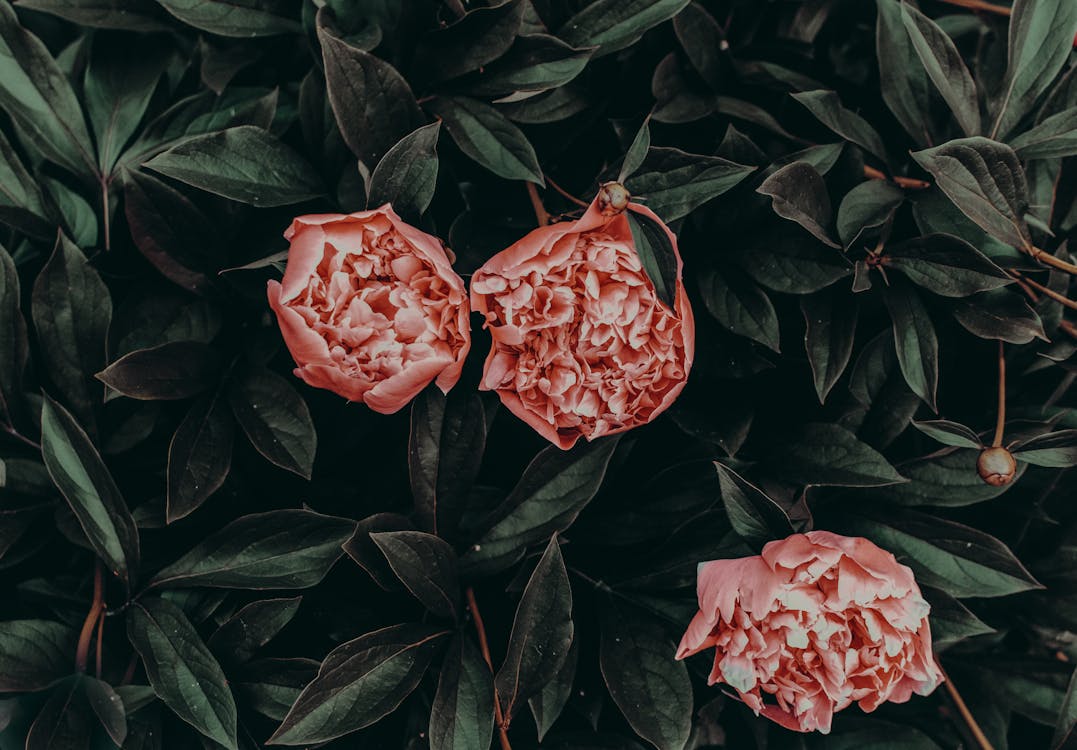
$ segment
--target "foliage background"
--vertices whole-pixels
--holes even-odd
[[[366,748],[482,748],[497,741],[493,714],[509,716],[511,746],[557,748],[952,748],[976,746],[947,691],[867,716],[847,709],[829,737],[790,735],[705,684],[708,658],[672,662],[674,644],[693,612],[696,563],[751,552],[767,540],[812,527],[868,536],[914,568],[933,606],[932,627],[943,665],[994,748],[1069,747],[1077,711],[1070,684],[1077,612],[1073,504],[1075,339],[1066,243],[1077,222],[1077,76],[1072,51],[1077,5],[1070,0],[1019,0],[1013,9],[976,2],[817,0],[510,0],[506,3],[358,0],[3,0],[0,16],[0,444],[0,748],[253,748],[276,742]],[[627,186],[677,230],[698,325],[697,361],[682,399],[653,425],[560,453],[475,389],[489,339],[478,329],[465,377],[448,398],[426,392],[408,413],[381,416],[296,381],[263,291],[280,269],[284,227],[299,213],[355,210],[385,201],[451,246],[463,275],[536,225],[525,184],[550,181],[588,202],[602,182],[627,171]],[[1018,479],[992,488],[976,475],[977,446],[993,438],[1001,340],[1007,365],[1005,442],[1018,453]],[[466,591],[481,607],[495,673],[482,662]],[[539,187],[547,211],[568,216],[578,207],[551,187]]]

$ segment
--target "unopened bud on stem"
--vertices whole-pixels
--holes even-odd
[[[602,185],[598,198],[598,205],[601,212],[604,216],[613,216],[622,213],[628,206],[631,199],[631,195],[623,185],[617,182],[609,182]]]
[[[996,487],[1010,484],[1016,475],[1016,462],[1012,454],[1006,449],[1002,447],[991,447],[982,451],[977,462],[977,468],[979,475],[985,483]]]

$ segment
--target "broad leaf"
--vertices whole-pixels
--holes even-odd
[[[10,412],[21,389],[22,379],[28,358],[27,330],[20,306],[20,286],[17,270],[11,257],[4,248],[0,245],[0,414],[6,419],[10,419]]]
[[[52,237],[54,228],[48,218],[41,186],[36,179],[29,173],[7,137],[0,133],[0,222],[38,238],[47,239]]]
[[[1050,746],[1052,750],[1063,750],[1071,745],[1077,729],[1077,670],[1071,677],[1066,691],[1061,710],[1058,715],[1054,733]]]
[[[558,88],[575,79],[583,70],[592,57],[593,48],[576,49],[556,37],[545,34],[534,34],[517,37],[509,51],[499,59],[469,77],[465,88],[469,94],[510,96],[516,92],[532,92]]]
[[[477,647],[466,637],[456,636],[450,646],[441,668],[437,689],[430,711],[429,736],[430,750],[469,750],[473,748],[489,748],[492,738],[494,715],[494,699],[493,678]]]
[[[517,609],[506,651],[505,660],[495,676],[496,698],[500,703],[502,716],[509,720],[556,675],[564,663],[573,639],[574,629],[572,618],[572,592],[556,535],[554,535],[527,583]]]
[[[406,517],[396,513],[375,513],[361,520],[356,524],[354,533],[343,545],[344,552],[372,577],[371,578],[385,591],[399,591],[402,587],[398,578],[388,563],[380,549],[373,541],[372,534],[377,532],[404,531],[414,530],[413,523]]]
[[[192,341],[177,341],[150,348],[137,350],[125,355],[97,374],[98,379],[114,390],[133,399],[144,400],[176,400],[188,398],[208,389],[214,385],[221,362],[217,351],[204,343]]]
[[[428,33],[418,42],[414,64],[424,77],[434,81],[447,80],[481,68],[499,58],[511,48],[523,21],[526,3],[521,0],[507,0],[491,7],[476,7],[451,24]]]
[[[456,554],[448,543],[436,536],[416,531],[398,531],[392,532],[371,533],[370,537],[383,553],[393,571],[409,591],[433,614],[456,620],[459,607],[459,582],[457,576]]]
[[[317,445],[317,436],[306,402],[285,379],[269,370],[249,370],[233,382],[229,389],[228,398],[235,418],[256,449],[269,461],[302,477],[310,479]]]
[[[790,294],[806,294],[816,292],[851,274],[853,269],[852,264],[839,252],[822,244],[802,231],[784,222],[761,228],[738,249],[738,258],[742,269],[763,286],[778,292]]]
[[[168,452],[166,521],[170,523],[186,516],[202,505],[223,483],[230,469],[234,438],[235,426],[224,399],[216,395],[199,401],[192,406],[174,434]]]
[[[279,722],[286,716],[305,686],[311,682],[317,674],[319,667],[318,662],[303,658],[266,658],[250,662],[235,670],[232,685],[237,697],[242,704],[265,716]]]
[[[134,578],[139,564],[139,538],[137,528],[114,480],[88,437],[69,412],[46,395],[42,407],[42,455],[49,474],[74,513],[89,542],[111,572],[129,586]]]
[[[876,0],[878,9],[876,35],[876,47],[879,69],[881,95],[888,107],[907,132],[921,148],[932,145],[932,121],[931,114],[936,97],[933,84],[923,66],[910,64],[917,52],[902,19],[903,4],[898,0]]]
[[[805,426],[774,446],[764,465],[776,475],[794,484],[862,487],[878,487],[906,481],[883,456],[844,428],[835,424],[813,423]]]
[[[693,68],[714,90],[720,89],[722,76],[722,44],[726,38],[724,29],[712,15],[697,2],[689,2],[673,19],[674,30]]]
[[[866,345],[857,360],[850,375],[849,388],[853,396],[863,407],[863,411],[848,421],[849,425],[856,430],[857,436],[879,449],[886,447],[904,431],[920,404],[919,398],[908,388],[898,363],[891,330],[887,330],[877,336]]]
[[[917,286],[946,297],[965,297],[1004,286],[1012,282],[1008,274],[969,243],[949,235],[928,235],[887,247],[882,259],[885,265],[899,270]]]
[[[77,635],[74,630],[60,623],[46,620],[25,620],[0,621],[0,694],[41,691],[56,680],[72,672]]]
[[[375,208],[387,203],[400,215],[406,219],[415,220],[425,212],[434,196],[438,172],[438,160],[436,149],[441,123],[434,123],[419,128],[402,139],[387,152],[378,163],[371,176],[368,193],[368,206]]]
[[[780,348],[779,320],[771,301],[767,294],[749,279],[738,273],[732,274],[728,271],[709,270],[701,273],[699,277],[700,290],[705,306],[718,322],[735,334],[749,338],[760,343],[777,353]]]
[[[157,0],[166,10],[181,21],[201,30],[228,37],[254,37],[299,32],[301,28],[294,5],[286,0],[215,0],[208,2],[204,0]]]
[[[979,294],[959,301],[952,310],[955,319],[970,332],[982,338],[1000,340],[1016,344],[1027,344],[1035,338],[1047,340],[1042,321],[1020,294],[1007,290],[1000,289]]]
[[[796,161],[771,174],[758,188],[757,192],[772,198],[774,211],[783,218],[796,222],[823,243],[835,248],[841,247],[830,236],[830,226],[832,218],[831,204],[825,183],[815,168],[805,162]]]
[[[902,3],[901,8],[902,20],[912,46],[925,70],[938,92],[947,103],[965,134],[969,136],[979,135],[981,126],[979,104],[976,84],[964,63],[953,41],[936,23],[910,5]]]
[[[985,447],[978,434],[963,424],[945,420],[932,420],[928,421],[913,422],[914,427],[928,436],[945,445],[964,448],[979,449]]]
[[[640,196],[649,208],[668,223],[686,216],[708,201],[725,193],[740,183],[754,171],[753,167],[735,163],[718,157],[693,154],[670,148],[651,147],[640,167],[625,183],[625,187],[634,195]]]
[[[800,298],[800,307],[805,320],[805,349],[811,369],[816,392],[821,403],[825,402],[828,395],[847,367],[851,356],[858,322],[859,306],[856,300],[850,300],[846,292],[835,286]]]
[[[134,603],[127,615],[128,638],[141,658],[151,685],[157,694],[174,713],[211,740],[233,750],[238,750],[236,706],[221,668],[181,609],[169,601],[155,597],[145,597]]]
[[[842,200],[838,210],[836,223],[838,235],[847,250],[854,245],[870,230],[876,229],[889,223],[904,200],[904,194],[901,189],[883,180],[867,180],[849,191]]]
[[[752,548],[758,550],[767,542],[777,539],[783,539],[793,533],[791,522],[785,510],[760,489],[746,480],[732,469],[716,461],[715,466],[718,476],[722,501],[733,530]]]
[[[1077,155],[1077,107],[1072,107],[1047,118],[1032,128],[1011,139],[1009,143],[1021,160],[1062,158]]]
[[[352,520],[318,514],[311,511],[285,509],[243,516],[211,534],[180,559],[156,574],[148,586],[157,588],[210,587],[262,590],[307,588],[319,583],[343,552],[341,546],[353,533],[355,526]]]
[[[543,183],[542,171],[533,147],[524,134],[494,107],[477,100],[465,97],[438,97],[426,106],[431,112],[442,120],[451,137],[463,153],[496,175],[505,179]]]
[[[935,412],[939,364],[939,347],[934,325],[927,310],[916,289],[909,285],[892,283],[885,291],[884,299],[891,318],[897,356],[903,374],[909,387]]]
[[[1077,430],[1071,429],[1066,429],[1040,435],[1020,442],[1010,448],[1017,459],[1034,465],[1055,468],[1067,468],[1077,465]]]
[[[48,13],[80,25],[100,28],[136,31],[161,31],[170,29],[169,17],[154,0],[18,0],[17,6]]]
[[[656,297],[671,310],[675,308],[675,301],[680,280],[680,265],[675,248],[675,238],[668,228],[650,214],[630,208],[626,213],[635,251],[648,278],[655,288]]]
[[[600,47],[599,54],[607,54],[623,48],[634,42],[650,28],[672,17],[688,4],[688,0],[596,0],[581,10],[564,23],[558,31],[558,36],[576,48],[594,46]]]
[[[958,507],[982,502],[999,496],[1009,490],[1014,483],[997,487],[984,483],[977,473],[977,460],[981,450],[977,449],[944,449],[927,456],[900,464],[901,473],[909,479],[908,483],[885,488],[879,492],[880,498],[895,503],[912,506]],[[1019,464],[1015,479],[1020,479],[1026,466]]]
[[[791,95],[794,99],[804,106],[823,124],[846,140],[854,143],[884,162],[888,161],[886,149],[879,134],[864,118],[843,106],[837,94],[833,91],[817,90]]]
[[[25,745],[26,750],[89,750],[94,723],[83,686],[83,676],[72,676],[58,684],[42,707],[26,734]]]
[[[285,745],[307,745],[327,741],[372,724],[395,709],[418,685],[445,632],[425,625],[404,624],[378,630],[342,644],[327,655],[314,679],[301,693],[268,744]]]
[[[528,701],[537,729],[539,741],[541,742],[561,714],[571,696],[575,679],[579,650],[579,641],[574,638],[564,665],[554,677],[543,689]]]
[[[255,601],[243,607],[220,626],[207,642],[209,649],[226,665],[238,664],[249,661],[259,649],[271,640],[292,620],[299,608],[302,597],[296,597]]]
[[[627,150],[616,181],[622,183],[639,169],[647,157],[651,147],[650,116],[648,115],[637,132]],[[629,187],[630,193],[634,189]]]
[[[930,624],[933,646],[937,651],[950,645],[980,635],[996,632],[955,598],[940,590],[924,586],[922,593],[931,606]]]

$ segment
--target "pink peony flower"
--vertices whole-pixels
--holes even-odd
[[[269,281],[268,300],[277,317],[285,342],[296,363],[295,374],[312,386],[328,389],[352,401],[361,401],[380,413],[396,413],[433,380],[445,393],[458,381],[470,343],[468,300],[463,281],[454,271],[440,241],[403,222],[388,204],[378,209],[347,214],[310,215],[296,218],[284,235],[291,243],[283,282]]]
[[[791,730],[829,732],[833,714],[855,702],[865,711],[872,711],[885,701],[906,702],[912,694],[927,695],[944,679],[933,657],[928,616],[930,607],[922,597],[911,570],[867,539],[846,537],[823,531],[815,531],[768,543],[759,556],[702,563],[698,576],[699,612],[689,626],[676,653],[679,660],[714,646],[716,653],[709,683],[723,682],[731,686],[751,709]]]
[[[471,307],[484,315],[493,338],[480,388],[496,391],[507,408],[560,448],[570,449],[581,436],[591,440],[649,422],[668,407],[683,389],[693,358],[694,321],[681,278],[680,255],[674,310],[662,303],[640,263],[625,214],[604,216],[595,200],[580,220],[540,227],[486,262],[471,278]],[[648,209],[631,203],[630,209],[658,220]],[[675,249],[676,238],[666,229]]]

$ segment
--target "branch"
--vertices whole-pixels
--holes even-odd
[[[573,195],[553,181],[553,180],[546,176],[546,183],[563,197],[578,206],[585,208],[589,207],[589,204]]]
[[[963,699],[950,678],[946,673],[941,664],[937,662],[944,679],[944,684],[948,694],[969,731],[981,750],[995,750],[972,715]]]
[[[465,594],[469,609],[472,615],[479,643],[481,653],[487,665],[493,674],[493,666],[483,620],[472,587],[467,587]],[[499,739],[502,750],[512,750],[507,734],[508,723],[502,713],[498,696],[495,689],[494,703],[495,719],[499,734]],[[533,190],[533,184],[528,183]]]
[[[906,189],[919,190],[929,189],[932,183],[922,180],[899,176],[893,176],[889,177],[881,171],[872,167],[865,165],[863,169],[864,176],[869,179],[884,180],[889,180],[898,186]]]
[[[536,218],[539,227],[546,226],[549,222],[550,217],[543,204],[538,194],[535,183],[528,182],[525,183],[527,190]]]
[[[1002,445],[1006,415],[1006,367],[1003,342],[999,339],[998,346],[998,387],[997,420],[992,446],[997,448]]]
[[[76,672],[85,672],[87,664],[89,650],[94,628],[104,611],[103,588],[103,567],[100,559],[95,559],[93,598],[90,609],[84,622],[79,636],[76,654]]]
[[[986,2],[982,0],[939,0],[940,2],[973,10],[1004,16],[1010,16],[1013,10],[1009,7]]]
[[[1021,249],[1034,259],[1044,264],[1077,276],[1077,266],[1061,259],[1035,246],[1029,245]]]

